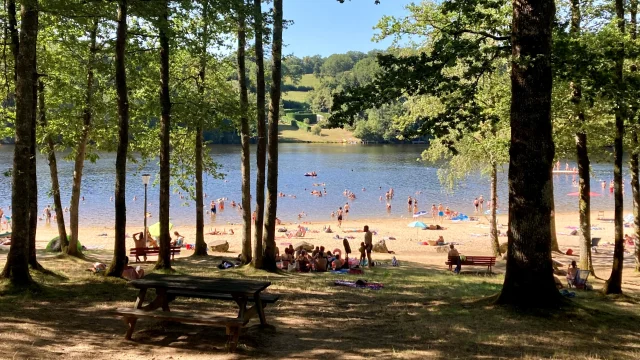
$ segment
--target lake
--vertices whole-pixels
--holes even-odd
[[[308,214],[303,220],[315,221],[330,220],[330,213],[349,200],[342,194],[345,189],[353,191],[358,198],[350,202],[350,218],[389,218],[412,217],[407,210],[407,196],[418,198],[420,210],[429,210],[431,204],[442,203],[454,210],[469,214],[473,212],[473,199],[482,194],[486,200],[490,194],[489,179],[476,174],[472,176],[452,193],[443,188],[438,179],[436,168],[417,161],[425,145],[352,145],[330,144],[298,144],[280,143],[279,190],[292,197],[278,198],[278,216],[285,221],[296,221],[300,212]],[[110,199],[114,194],[115,172],[115,153],[100,153],[100,158],[94,163],[86,162],[82,187],[84,199],[80,207],[81,226],[112,226],[114,221],[114,204]],[[223,180],[204,177],[204,187],[206,194],[205,209],[213,198],[228,197],[224,211],[219,211],[216,217],[205,216],[206,224],[222,225],[241,222],[240,211],[229,206],[231,200],[241,202],[240,146],[232,145],[217,145],[209,148],[210,155],[220,166],[225,176]],[[152,183],[158,172],[157,160],[138,170],[138,164],[128,163],[127,192],[127,216],[129,225],[142,225],[144,188],[139,175],[146,172],[152,174]],[[600,180],[612,180],[612,164],[593,164],[592,169],[592,190],[603,195],[592,198],[592,210],[613,210],[613,195],[600,187]],[[576,175],[554,175],[556,207],[558,212],[577,211],[578,197],[566,195],[578,190],[571,183]],[[195,201],[182,199],[178,189],[173,189],[171,201],[171,220],[174,225],[195,226]],[[39,205],[41,209],[51,203],[49,170],[45,156],[38,155]],[[63,206],[69,205],[74,162],[61,160],[64,154],[59,154],[58,161]],[[11,177],[0,176],[0,205],[6,212],[11,200]],[[12,167],[13,146],[0,146],[0,172],[4,173]],[[158,187],[150,185],[148,195],[149,210],[152,215],[150,222],[154,223],[158,216]],[[507,200],[507,172],[499,173],[499,207],[505,209]],[[631,212],[631,195],[628,172],[625,168],[625,213]],[[395,192],[391,212],[387,212],[384,194],[392,186]],[[317,197],[310,195],[312,189],[322,190],[327,189],[327,196]],[[255,158],[252,157],[252,191],[255,191]],[[304,172],[317,171],[318,177],[305,177]],[[326,186],[313,187],[314,183]]]

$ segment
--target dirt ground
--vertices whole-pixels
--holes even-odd
[[[255,319],[241,336],[238,351],[234,354],[226,353],[224,328],[178,324],[167,324],[145,319],[139,321],[132,341],[124,341],[125,323],[112,313],[115,308],[133,306],[137,292],[122,279],[108,279],[85,271],[93,262],[110,260],[112,235],[93,241],[89,236],[96,229],[86,229],[83,243],[94,249],[87,251],[85,259],[74,259],[38,251],[39,259],[44,267],[54,271],[56,276],[32,273],[39,286],[35,292],[14,294],[6,282],[0,284],[0,359],[183,359],[290,358],[391,358],[412,359],[439,358],[516,359],[639,359],[640,351],[637,335],[640,312],[640,275],[632,272],[633,258],[627,254],[623,282],[625,295],[605,297],[599,293],[603,280],[590,276],[595,291],[576,291],[576,297],[558,311],[533,313],[492,305],[493,296],[501,290],[505,262],[499,261],[492,275],[482,268],[466,267],[460,276],[450,274],[443,263],[447,256],[417,242],[421,239],[443,234],[446,240],[457,242],[462,254],[490,254],[488,236],[472,237],[468,234],[489,232],[482,224],[446,224],[447,230],[432,232],[405,228],[406,224],[366,221],[378,234],[373,240],[393,236],[386,244],[397,254],[374,254],[376,259],[388,264],[395,255],[402,265],[396,268],[384,264],[360,275],[268,273],[247,268],[219,270],[215,267],[224,258],[232,259],[240,247],[235,237],[225,237],[231,244],[230,253],[193,259],[185,249],[173,264],[176,274],[259,279],[273,282],[266,292],[280,294],[280,300],[265,310],[270,327],[262,328]],[[208,314],[234,314],[235,306],[227,302],[179,299],[172,303],[172,309]],[[604,244],[594,256],[596,275],[606,280],[609,274],[613,247]],[[334,286],[332,281],[343,278],[353,280],[360,278],[385,284],[382,290],[358,289]],[[304,240],[320,245],[339,247],[342,241],[331,239],[333,234],[309,233]],[[613,236],[612,224],[594,222],[594,236],[602,236],[605,243]],[[559,235],[561,250],[577,249],[577,237]],[[576,223],[573,215],[558,216],[558,232]],[[43,232],[37,237],[42,248],[51,234]],[[577,256],[553,256],[566,265]],[[152,270],[154,257],[142,265],[148,272]],[[360,241],[361,234],[353,233],[352,248]],[[305,224],[312,230],[321,229],[324,224]],[[4,265],[6,250],[0,249],[0,265]],[[348,224],[356,229],[365,222],[359,221]]]

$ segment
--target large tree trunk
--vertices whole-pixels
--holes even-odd
[[[580,268],[593,270],[591,255],[591,237],[590,206],[590,176],[589,172],[590,164],[587,145],[587,135],[582,127],[587,119],[582,108],[582,88],[580,83],[580,79],[576,79],[571,84],[572,96],[571,101],[575,107],[577,112],[577,118],[580,129],[575,136],[579,178],[579,205],[580,227]],[[570,32],[573,37],[578,37],[581,30],[581,12],[579,0],[571,0],[571,25]]]
[[[263,24],[261,4],[262,0],[254,0],[254,17],[255,49],[257,69],[257,74],[256,78],[257,86],[257,149],[256,153],[257,165],[256,194],[256,218],[254,240],[254,249],[253,264],[255,268],[261,269],[263,266],[263,233],[264,215],[265,195],[266,137],[265,88],[264,54],[263,49]]]
[[[200,118],[196,126],[195,159],[195,170],[196,184],[195,188],[196,194],[196,236],[194,256],[207,256],[207,245],[204,240],[204,207],[203,184],[203,125],[204,119]],[[209,1],[203,1],[203,11],[202,15],[203,19],[202,44],[199,75],[200,81],[198,86],[198,90],[200,97],[204,97],[206,73],[207,57],[209,38],[208,15],[209,5]]]
[[[68,241],[64,219],[64,214],[60,194],[60,189],[57,165],[57,160],[55,152],[55,146],[52,135],[47,132],[46,106],[44,90],[45,86],[43,81],[39,80],[38,84],[39,104],[39,119],[40,125],[46,134],[45,139],[47,150],[47,155],[49,166],[51,181],[51,190],[55,209],[57,226],[62,249],[65,253],[68,245]]]
[[[497,164],[493,163],[491,170],[491,206],[490,210],[491,214],[490,229],[490,233],[493,252],[496,257],[501,256],[500,250],[500,246],[498,237],[497,224],[497,210],[496,206],[497,202]]]
[[[241,157],[242,187],[243,225],[242,234],[242,252],[241,256],[243,265],[251,262],[251,231],[250,166],[250,150],[249,143],[250,139],[248,119],[248,98],[246,80],[245,51],[246,43],[246,20],[244,12],[245,8],[239,7],[238,14],[238,47],[237,52],[238,74],[240,93],[240,109],[241,113],[240,120],[241,143],[242,149]]]
[[[511,137],[509,179],[509,223],[507,261],[505,280],[497,303],[536,307],[552,306],[562,301],[554,283],[551,255],[551,240],[550,225],[552,193],[552,163],[555,150],[552,136],[551,109],[552,76],[550,63],[552,34],[551,29],[555,8],[553,0],[513,0],[512,48],[512,68]]]
[[[33,102],[33,85],[36,79],[35,68],[38,21],[38,0],[23,0],[21,4],[21,26],[18,56],[16,63],[16,103],[15,140],[12,179],[12,244],[1,277],[9,278],[14,286],[25,286],[33,283],[29,271],[29,238],[30,234],[29,217],[29,198],[36,195],[29,192],[31,142],[35,140],[31,138],[32,117],[34,109]]]
[[[127,259],[126,250],[126,177],[127,171],[126,167],[129,136],[129,108],[125,61],[127,38],[127,13],[128,7],[127,0],[119,0],[118,7],[117,28],[115,50],[115,74],[118,109],[119,133],[116,162],[115,205],[115,226],[114,255],[108,270],[106,271],[108,276],[120,277],[124,268]]]
[[[160,92],[161,114],[161,138],[160,161],[160,207],[159,211],[160,233],[160,251],[157,262],[155,266],[156,269],[171,269],[170,235],[169,228],[170,190],[170,129],[171,103],[169,89],[169,39],[168,35],[169,25],[169,3],[165,0],[163,13],[159,20],[160,58],[161,84]]]
[[[624,255],[623,220],[622,168],[624,126],[625,114],[623,113],[625,105],[620,96],[616,96],[615,125],[616,129],[614,143],[614,218],[615,240],[612,270],[610,277],[605,283],[603,290],[605,294],[617,294],[622,293],[622,276]],[[624,45],[621,44],[616,56],[615,79],[618,89],[622,90],[623,86],[623,72],[625,52]],[[624,34],[625,30],[624,7],[624,0],[616,0],[615,4],[619,33]]]
[[[282,67],[282,33],[283,17],[282,0],[274,0],[274,15],[272,57],[272,82],[270,94],[268,142],[267,207],[265,230],[265,244],[263,268],[272,271],[276,270],[275,255],[275,233],[277,209],[278,179],[278,128],[281,93]]]
[[[36,235],[38,223],[38,196],[37,173],[36,133],[37,123],[38,84],[38,77],[36,65],[36,52],[32,53],[34,66],[33,72],[35,74],[32,86],[32,95],[33,99],[32,103],[31,124],[30,129],[31,133],[30,156],[29,190],[32,195],[29,199],[29,263],[32,269],[42,271],[45,269],[37,262],[36,245]]]
[[[71,235],[67,252],[69,255],[78,256],[79,254],[77,243],[79,236],[79,208],[81,192],[81,185],[87,145],[92,125],[93,105],[93,90],[95,59],[97,50],[96,45],[96,41],[98,25],[98,19],[96,18],[93,23],[89,33],[90,44],[89,55],[89,59],[87,65],[87,85],[85,97],[85,103],[83,111],[83,125],[80,140],[77,146],[74,167],[73,180],[71,196],[71,202],[69,211],[70,215],[70,231]]]

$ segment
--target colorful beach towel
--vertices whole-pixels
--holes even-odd
[[[333,285],[339,286],[343,286],[355,288],[368,288],[374,290],[379,290],[383,288],[383,284],[379,283],[368,282],[363,280],[352,281],[340,280],[335,280]]]

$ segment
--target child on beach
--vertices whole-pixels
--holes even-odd
[[[366,258],[366,247],[364,242],[361,242],[361,245],[359,249],[360,255],[360,260],[359,262],[361,267],[364,267]]]

